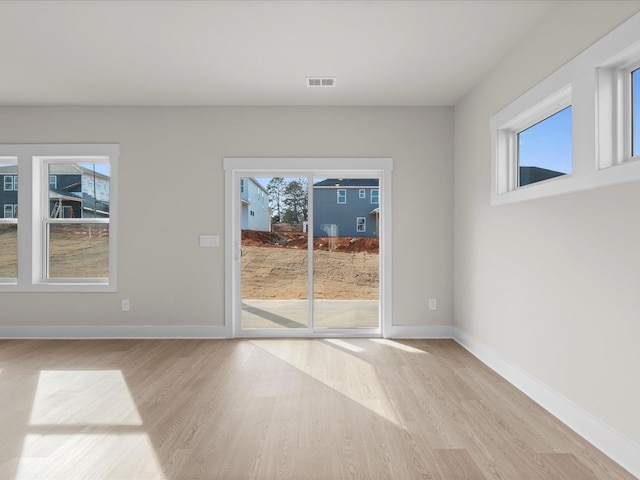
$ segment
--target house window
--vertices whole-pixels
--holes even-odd
[[[527,91],[517,93],[513,101],[491,117],[491,202],[493,206],[640,180],[640,147],[640,15],[635,15]],[[527,151],[526,137],[534,132],[524,132],[539,123],[547,123],[556,114],[567,116],[565,126],[552,133],[562,133],[567,145],[570,136],[574,153],[571,159],[571,170],[562,167],[563,163],[568,166],[568,154],[562,159],[556,158],[558,149],[549,149],[543,155],[557,163],[546,167],[542,164],[528,163],[533,153]],[[536,173],[536,168],[562,173],[555,179],[539,182],[537,177],[527,180],[526,173]],[[561,111],[570,106],[573,119],[569,127],[568,112]],[[538,144],[543,145],[554,145],[540,138]],[[530,172],[521,171],[520,167],[529,167]]]
[[[364,189],[359,189],[359,198],[362,199],[366,198],[366,190]]]
[[[632,86],[631,90],[632,102],[632,157],[640,156],[640,67],[631,73],[632,81]]]
[[[596,68],[597,86],[596,90],[597,106],[597,164],[599,169],[604,169],[625,163],[640,156],[640,55],[637,48],[631,48],[616,55],[613,61]],[[634,180],[627,175],[629,168],[626,168],[627,172],[619,174],[629,180]]]
[[[116,202],[114,185],[119,149],[118,145],[56,145],[32,144],[28,145],[0,145],[0,156],[14,153],[18,169],[24,164],[31,177],[24,180],[20,198],[28,197],[21,208],[21,231],[20,244],[16,245],[18,265],[13,276],[0,285],[0,291],[95,292],[112,292],[116,290],[115,207]],[[6,230],[5,224],[9,221],[5,219],[0,224],[0,230]],[[7,278],[3,273],[3,265],[0,265],[0,277]],[[13,208],[13,214],[17,217],[17,203]],[[3,214],[10,210],[5,205]],[[55,180],[56,189],[52,190]]]
[[[17,218],[18,207],[17,204],[5,204],[4,207],[4,218],[6,219],[10,219]]]
[[[46,162],[50,187],[52,177],[57,178],[60,188],[54,193],[48,191],[42,194],[48,204],[44,217],[45,231],[45,243],[44,248],[46,252],[44,278],[49,279],[107,279],[109,275],[109,247],[110,167],[108,163],[92,163],[60,161],[50,160]]]
[[[518,186],[520,187],[568,174],[572,172],[572,108],[570,106],[519,132],[517,136]]]
[[[5,176],[4,177],[4,191],[17,191],[18,189],[18,179],[17,175],[7,175]]]
[[[379,204],[379,189],[372,189],[371,192],[371,203],[374,204]]]
[[[240,183],[240,189],[241,193],[245,193],[245,179],[243,178],[241,178]]]
[[[346,189],[338,189],[337,192],[337,203],[340,204],[347,204]]]
[[[356,228],[357,232],[366,232],[366,217],[357,217],[356,222]]]

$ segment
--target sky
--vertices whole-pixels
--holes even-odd
[[[518,138],[519,150],[518,154],[519,166],[535,166],[546,169],[570,174],[572,170],[572,109],[570,106],[519,133]]]
[[[107,164],[90,164],[80,163],[79,165],[90,170],[94,170],[94,166],[96,172],[101,173],[107,176],[109,176],[110,166]]]

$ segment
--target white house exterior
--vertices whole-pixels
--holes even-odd
[[[241,180],[241,195],[242,209],[241,228],[245,230],[270,231],[271,227],[271,210],[269,206],[269,195],[266,189],[253,177],[243,177]]]

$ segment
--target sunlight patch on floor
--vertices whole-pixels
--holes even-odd
[[[121,370],[42,370],[39,376],[29,423],[27,427],[17,470],[16,480],[47,479],[81,480],[96,479],[166,480],[149,437],[142,427],[142,421]]]
[[[365,349],[363,348],[348,342],[348,341],[337,339],[326,339],[325,341],[332,344],[337,346],[351,351],[355,353],[361,353],[365,351]]]
[[[25,438],[16,480],[49,479],[79,480],[124,479],[149,480],[166,480],[147,434],[143,433],[131,434],[28,434]]]
[[[334,347],[322,341],[314,340],[253,340],[251,343],[282,360],[332,389],[396,425],[401,426],[396,412],[389,400],[386,392],[373,365],[355,355]]]
[[[71,371],[43,370],[40,374],[30,421],[30,425],[141,425],[142,422],[121,371],[117,370]]]
[[[371,339],[371,341],[400,350],[410,353],[423,354],[428,354],[428,352],[391,340],[385,339]]]

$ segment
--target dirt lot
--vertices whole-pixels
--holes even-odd
[[[50,276],[57,278],[108,278],[108,225],[95,225],[91,226],[79,224],[81,225],[66,225],[52,226],[50,234]],[[0,278],[13,278],[17,276],[17,230],[15,226],[4,225],[0,227]]]
[[[250,231],[242,231],[242,297],[246,299],[300,299],[307,298],[307,235],[302,233],[284,234]],[[315,299],[343,299],[374,300],[379,298],[379,269],[378,238],[314,238],[314,283]]]

